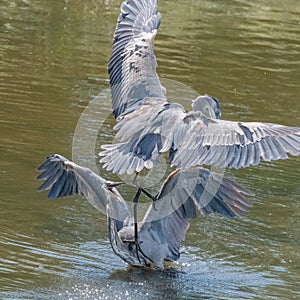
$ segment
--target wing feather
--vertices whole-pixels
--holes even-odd
[[[42,173],[36,178],[39,180],[46,180],[38,189],[38,191],[42,191],[49,190],[48,197],[50,199],[75,195],[79,195],[85,197],[94,207],[102,212],[106,212],[107,201],[110,197],[109,191],[103,186],[106,182],[105,180],[88,169],[80,166],[68,160],[62,156],[57,154],[47,156],[47,160],[36,169]]]
[[[165,98],[165,94],[164,89],[161,85],[156,72],[157,63],[154,53],[154,39],[160,23],[160,15],[157,11],[157,5],[156,0],[145,1],[127,0],[122,3],[121,10],[114,35],[112,52],[108,67],[112,96],[113,113],[116,118],[125,112],[144,98],[151,97]]]
[[[106,163],[105,168],[108,164],[112,172],[118,173],[116,158],[116,153],[121,153],[124,158],[129,154],[144,161],[144,167],[151,166],[157,162],[158,154],[170,151],[170,164],[179,168],[187,168],[204,165],[211,165],[219,167],[240,168],[256,165],[262,160],[268,161],[288,158],[288,154],[295,155],[300,155],[300,128],[267,123],[253,122],[238,122],[207,118],[200,112],[191,111],[187,113],[181,105],[170,103],[161,99],[152,100],[144,99],[137,110],[122,117],[114,128],[118,131],[116,137],[122,141],[120,145],[113,148],[114,152],[110,153],[107,146],[103,146],[104,151],[99,154],[105,156],[99,161]],[[121,170],[130,174],[138,170],[132,168]],[[139,161],[139,171],[143,162]]]
[[[180,170],[178,169],[171,173],[162,186],[157,196],[157,201],[151,205],[146,214],[139,232],[139,237],[140,245],[144,253],[151,255],[148,251],[153,251],[153,244],[148,246],[147,242],[154,237],[157,245],[154,251],[158,251],[154,257],[165,257],[172,260],[178,259],[180,255],[180,246],[185,237],[187,231],[191,220],[196,217],[196,208],[200,211],[202,215],[206,216],[213,213],[218,213],[228,217],[241,216],[249,210],[250,204],[244,196],[252,196],[253,194],[230,179],[222,177],[206,169],[200,168],[190,168],[192,169]]]

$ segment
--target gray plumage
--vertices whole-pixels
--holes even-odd
[[[141,0],[139,1],[127,1],[122,3],[121,10],[118,20],[113,40],[113,49],[108,68],[110,76],[113,112],[116,118],[120,115],[131,110],[140,103],[138,102],[146,97],[156,97],[165,99],[165,90],[161,85],[156,72],[157,63],[154,53],[154,39],[160,23],[160,15],[157,11],[157,5],[156,0]]]
[[[117,183],[107,181],[86,168],[80,166],[57,154],[47,156],[46,161],[37,168],[41,173],[36,179],[45,181],[38,190],[42,191],[49,190],[48,198],[52,199],[65,196],[78,195],[85,197],[96,209],[107,214],[109,237],[113,251],[126,262],[132,265],[163,268],[164,261],[176,261],[180,256],[180,247],[185,238],[191,219],[195,218],[197,209],[205,216],[215,212],[227,217],[241,216],[249,209],[250,204],[245,197],[253,195],[233,181],[202,168],[193,168],[186,170],[176,170],[169,175],[156,196],[156,201],[151,204],[143,219],[138,225],[138,256],[135,247],[133,218],[126,202],[116,188]]]
[[[288,158],[288,154],[299,155],[300,151],[300,128],[260,122],[238,122],[221,120],[221,110],[218,100],[208,95],[198,97],[192,104],[193,111],[187,112],[180,104],[168,102],[165,95],[165,90],[161,85],[156,72],[157,63],[154,54],[154,40],[160,21],[156,0],[129,0],[123,2],[114,37],[112,54],[109,66],[113,110],[117,123],[114,129],[118,131],[116,137],[120,143],[102,146],[101,159],[104,168],[118,174],[139,172],[144,168],[151,169],[158,161],[158,156],[165,151],[169,153],[170,165],[179,168],[189,168],[194,166],[209,165],[225,168],[240,168],[258,164],[262,160],[268,161]]]

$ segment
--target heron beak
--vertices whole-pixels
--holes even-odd
[[[125,184],[124,182],[109,182],[108,184],[107,182],[107,186],[110,190],[110,188],[117,187],[117,186]]]

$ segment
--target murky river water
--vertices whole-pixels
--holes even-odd
[[[37,193],[36,167],[48,153],[59,153],[71,159],[73,134],[81,114],[92,100],[108,88],[107,62],[110,54],[112,37],[121,0],[50,0],[0,0],[0,7],[0,211],[0,299],[9,299],[235,299],[300,299],[300,157],[284,161],[267,163],[244,170],[225,172],[256,194],[251,212],[244,218],[231,220],[220,217],[204,218],[200,216],[192,224],[184,245],[191,247],[176,264],[162,272],[128,269],[123,262],[113,254],[108,241],[105,216],[97,213],[87,202],[78,197],[48,201],[45,194]],[[160,0],[159,4],[162,22],[156,41],[156,52],[160,76],[178,81],[200,92],[212,94],[222,101],[223,117],[242,121],[256,120],[300,126],[300,5],[298,0],[277,1],[273,0],[182,0],[178,1]],[[111,127],[115,120],[109,118],[98,140],[99,144],[112,137]],[[106,114],[111,104],[105,99],[99,118]],[[122,191],[127,199],[131,199],[134,191],[130,187]],[[116,179],[110,173],[102,170],[101,176]],[[93,155],[85,160],[94,161]]]

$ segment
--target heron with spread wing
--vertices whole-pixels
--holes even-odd
[[[238,122],[221,120],[218,100],[208,95],[200,96],[193,102],[191,111],[187,112],[180,104],[168,102],[165,89],[161,84],[156,71],[157,64],[154,52],[154,41],[160,22],[160,17],[156,0],[127,0],[122,3],[113,41],[113,48],[109,68],[113,113],[117,121],[114,129],[118,131],[116,137],[120,143],[101,146],[105,150],[100,153],[104,168],[118,174],[133,174],[144,169],[151,169],[158,161],[159,155],[165,152],[169,154],[170,165],[179,168],[189,168],[194,166],[209,165],[225,168],[240,168],[256,165],[262,160],[268,161],[288,158],[288,154],[299,155],[300,151],[300,128],[260,122]]]
[[[102,178],[87,168],[82,167],[57,154],[49,156],[38,168],[41,173],[37,179],[45,182],[40,186],[39,191],[49,190],[48,197],[50,199],[75,195],[83,196],[99,211],[107,215],[108,230],[110,242],[114,252],[130,265],[163,268],[164,261],[176,261],[180,256],[180,247],[185,238],[191,219],[195,218],[198,209],[204,217],[215,212],[227,217],[241,216],[249,210],[250,204],[244,196],[252,196],[250,192],[230,179],[224,178],[206,169],[198,167],[182,170],[177,169],[170,174],[155,197],[155,201],[151,204],[142,221],[138,223],[138,240],[136,244],[133,217],[126,202],[116,188],[121,183],[108,181]]]

